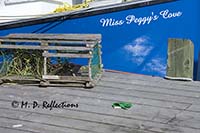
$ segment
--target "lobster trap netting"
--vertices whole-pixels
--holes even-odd
[[[32,78],[41,78],[43,73],[43,64],[42,51],[36,50],[25,50],[19,49],[15,50],[7,49],[1,49],[0,52],[0,75],[1,77],[6,76],[24,76]]]
[[[0,81],[10,82],[10,81],[14,82],[27,81],[40,82],[40,85],[54,84],[54,83],[58,84],[65,83],[63,84],[72,83],[79,83],[89,87],[94,85],[97,80],[101,77],[102,70],[101,51],[101,35],[97,34],[11,34],[0,38]]]
[[[43,50],[17,49],[0,49],[0,77],[16,76],[20,76],[28,78],[31,78],[42,79],[42,75],[44,75],[44,61]],[[69,76],[78,77],[86,77],[90,76],[93,80],[97,75],[101,73],[102,69],[99,46],[100,45],[96,44],[93,49],[91,53],[91,58],[79,58],[57,57],[48,57],[47,60],[46,65],[47,71],[47,75]],[[75,51],[71,50],[71,51],[62,50],[58,53],[82,54],[86,54],[86,52],[80,51]],[[46,51],[46,52],[54,54],[58,52],[58,51],[54,50],[48,50],[50,51]]]

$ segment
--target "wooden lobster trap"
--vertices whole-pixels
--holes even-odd
[[[98,80],[101,76],[102,72],[101,49],[101,35],[99,34],[11,34],[6,36],[0,37],[0,79],[1,83],[5,83],[9,82],[29,84],[39,83],[42,86],[72,86],[93,87]]]

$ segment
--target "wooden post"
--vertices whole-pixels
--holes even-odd
[[[47,58],[48,57],[44,56],[44,65],[43,63],[44,71],[44,75],[47,75]],[[41,46],[48,46],[48,43],[44,42],[43,43],[42,41]],[[48,52],[46,49],[43,53],[43,54],[47,54]]]
[[[92,69],[91,68],[92,58],[89,58],[88,61],[88,71],[89,79],[92,80]]]
[[[200,53],[199,51],[198,62],[197,75],[197,80],[200,81]]]
[[[44,57],[44,67],[43,65],[44,69],[44,75],[47,75],[47,57]],[[47,53],[47,51],[44,51],[44,53]]]
[[[194,55],[194,48],[193,44],[191,40],[177,39],[169,39],[168,46],[168,52],[167,69],[167,74],[166,78],[172,79],[187,80],[192,80],[193,78],[193,73]]]
[[[98,53],[99,59],[99,63],[100,67],[99,65],[101,72],[103,68],[102,59],[101,54],[102,56],[101,45],[100,46],[98,42],[97,46],[98,44]]]

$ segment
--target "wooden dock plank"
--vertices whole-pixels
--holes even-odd
[[[101,106],[100,109],[96,107],[90,106],[86,106],[81,104],[82,106],[81,105],[79,109],[81,109],[89,112],[88,113],[88,114],[92,114],[93,117],[94,115],[94,120],[96,115],[95,116],[96,112],[98,117],[98,114],[102,114],[97,118],[103,118],[101,119],[105,120],[105,117],[104,114],[105,116],[108,111],[110,113],[106,115],[110,116],[109,115],[117,114],[120,112],[116,112],[115,114],[115,110],[112,109],[110,105],[110,109],[112,110],[110,110],[101,109]],[[134,114],[125,115],[124,114],[119,118],[123,117],[127,118],[126,117],[133,119],[134,119],[134,116],[139,114],[135,113],[137,114],[132,113]],[[91,118],[91,115],[90,117],[86,116],[86,118],[84,117],[83,119]],[[144,109],[142,110],[145,110],[146,113],[151,111],[149,109],[149,111]],[[69,114],[73,116],[73,115],[72,111],[71,113],[67,113]],[[74,115],[78,117],[75,118],[79,117],[78,118],[81,116],[77,116],[77,114]],[[156,117],[155,116],[154,120],[158,119]],[[162,115],[161,114],[162,118],[164,114],[161,113]],[[115,117],[117,117],[117,115],[112,116]],[[141,119],[136,119],[137,121]],[[38,110],[35,111],[38,112]],[[80,113],[83,114],[83,112]],[[67,116],[67,115],[68,114],[64,115]],[[133,116],[133,118],[130,117]],[[147,120],[142,120],[145,121]],[[54,115],[56,115],[55,113]],[[153,122],[152,120],[151,122]],[[84,115],[85,117],[85,114]],[[97,120],[98,122],[98,119]]]
[[[155,81],[151,81],[147,80],[147,81],[141,79],[137,79],[137,77],[135,80],[135,76],[133,79],[125,78],[120,78],[116,79],[113,77],[107,77],[103,76],[105,77],[101,80],[107,82],[112,82],[116,83],[115,82],[123,84],[130,84],[138,86],[137,85],[143,86],[154,87],[156,87],[161,89],[172,90],[177,90],[187,92],[195,92],[199,93],[200,91],[200,89],[196,89],[197,87],[200,87],[200,86],[198,86],[198,81],[189,82],[188,80],[187,84],[181,84],[182,82],[185,83],[184,81],[178,82],[177,84],[177,81],[171,81],[160,78],[159,79],[161,80]],[[196,85],[189,85],[192,83],[197,83]],[[165,86],[162,85],[165,84]]]
[[[166,121],[167,120],[174,116],[174,115],[180,111],[180,108],[173,108],[175,107],[169,108],[163,108],[155,106],[139,104],[134,102],[132,102],[133,104],[133,110],[131,109],[125,112],[123,111],[120,112],[120,110],[116,112],[112,108],[111,106],[113,102],[117,102],[114,100],[109,100],[111,101],[106,100],[91,98],[80,97],[68,95],[56,94],[49,94],[53,96],[45,96],[45,98],[34,97],[30,95],[18,95],[22,93],[20,92],[16,97],[11,99],[11,100],[3,100],[7,102],[7,104],[0,104],[1,106],[9,108],[12,100],[19,100],[19,101],[24,100],[32,101],[36,99],[41,102],[44,100],[48,100],[49,101],[52,99],[58,100],[58,101],[62,100],[67,101],[74,103],[79,103],[80,107],[79,105],[78,111],[84,112],[86,111],[90,113],[103,113],[109,115],[114,115],[120,117],[129,117],[137,119],[146,120],[150,120],[158,122]],[[10,95],[11,96],[10,94],[8,95],[4,93],[1,94],[5,96],[4,99]],[[183,109],[187,106],[185,105],[183,106],[185,106]],[[37,92],[37,96],[39,95]],[[3,96],[0,97],[3,98]]]
[[[65,115],[61,116],[55,115],[47,115],[40,113],[31,113],[31,114],[25,117],[20,118],[12,117],[7,117],[8,118],[7,119],[19,121],[19,122],[24,124],[26,125],[30,123],[34,123],[39,124],[45,127],[46,126],[52,126],[66,128],[67,131],[67,128],[72,129],[79,131],[90,132],[99,133],[103,133],[107,132],[116,130],[115,132],[119,133],[123,131],[123,130],[126,131],[134,131],[134,128],[130,127],[122,126],[110,123],[105,123],[100,121],[96,122],[89,118],[84,120],[85,119],[78,118],[74,119],[70,117],[69,118],[70,114]],[[3,113],[1,109],[0,112],[1,112],[0,119],[5,118],[6,120],[6,117],[3,116],[5,112],[6,111],[9,113],[15,113],[15,111],[14,110],[4,110],[4,112]],[[31,130],[31,129],[32,128],[28,129]]]
[[[168,124],[187,127],[194,129],[196,129],[200,130],[200,113],[192,112],[184,111],[182,112],[177,114],[175,118],[168,122]]]
[[[161,101],[171,102],[180,103],[189,104],[198,101],[199,98],[197,97],[189,97],[179,96],[162,93],[161,94],[150,92],[137,91],[133,90],[128,90],[124,89],[121,91],[120,92],[120,87],[106,86],[97,86],[94,91],[88,91],[72,89],[70,90],[62,90],[72,95],[77,93],[78,90],[80,92],[76,95],[83,96],[91,96],[95,95],[98,99],[98,97],[103,98],[109,99],[110,96],[110,99],[117,99],[115,98],[116,96],[119,100],[120,102],[120,97],[126,96],[126,98],[132,99],[136,98],[145,99]],[[128,86],[123,86],[126,87]],[[150,87],[149,90],[151,89]],[[123,97],[122,99],[124,99]],[[70,92],[67,92],[68,91]]]
[[[22,121],[31,121],[42,124],[49,125],[56,123],[56,126],[64,126],[68,125],[70,128],[74,128],[81,129],[85,127],[87,130],[89,129],[95,132],[97,132],[100,130],[100,131],[105,132],[111,128],[111,130],[113,125],[118,126],[115,128],[123,127],[128,128],[130,132],[137,129],[139,130],[143,130],[151,132],[167,132],[165,131],[172,132],[192,131],[194,131],[193,132],[198,130],[193,128],[174,126],[176,127],[170,127],[172,126],[168,124],[158,123],[154,123],[146,121],[140,121],[132,119],[123,118],[119,118],[111,116],[104,116],[104,118],[102,122],[101,120],[98,122],[92,121],[93,119],[90,120],[89,118],[84,119],[84,120],[80,118],[71,118],[70,119],[71,115],[62,116],[52,115],[45,115],[38,113],[31,113],[33,114],[27,116],[20,119]],[[103,131],[99,129],[103,128]],[[13,119],[15,118],[11,118],[9,119]],[[96,125],[97,123],[98,125],[98,126]],[[116,130],[119,131],[119,130],[120,129]],[[92,125],[92,129],[91,127]]]
[[[86,111],[90,113],[95,113],[97,112],[102,114],[102,113],[106,112],[107,115],[115,115],[121,117],[129,117],[144,120],[150,120],[154,119],[156,122],[160,122],[165,121],[169,119],[174,115],[180,111],[180,109],[172,108],[164,108],[156,107],[149,105],[138,104],[133,102],[133,110],[131,109],[125,112],[123,111],[120,112],[120,110],[116,112],[111,108],[112,103],[117,102],[114,100],[109,100],[111,101],[92,98],[78,97],[69,95],[55,94],[49,94],[50,96],[45,95],[45,96],[41,93],[45,98],[35,97],[34,97],[30,95],[26,95],[27,93],[24,96],[20,91],[17,95],[17,96],[9,100],[9,99],[5,97],[13,96],[13,95],[8,94],[1,92],[2,95],[4,95],[4,97],[2,96],[1,96],[7,104],[3,104],[3,100],[1,100],[0,104],[1,106],[9,108],[12,101],[13,100],[20,100],[18,101],[24,100],[33,101],[36,99],[41,102],[44,100],[51,101],[49,100],[54,99],[59,101],[63,100],[64,101],[68,101],[72,103],[77,103],[80,105],[78,109],[78,111],[82,111],[82,112]],[[37,95],[38,96],[39,94],[40,93],[36,93]],[[59,96],[59,100],[58,98]]]
[[[131,74],[126,74],[126,76],[121,76],[124,74],[120,74],[112,73],[111,75],[107,75],[107,73],[106,73],[102,76],[104,76],[103,81],[116,82],[118,82],[122,84],[124,83],[128,84],[130,83],[134,85],[141,85],[151,87],[158,87],[162,89],[179,90],[189,92],[200,92],[200,89],[197,89],[197,87],[200,88],[200,83],[197,81],[187,82],[181,81],[167,80],[160,77],[154,77],[141,75]]]
[[[5,128],[9,128],[13,130],[22,130],[33,133],[40,133],[42,131],[46,133],[75,133],[73,132],[80,133],[92,133],[92,132],[88,130],[86,131],[79,129],[74,129],[67,126],[62,126],[51,124],[45,124],[38,122],[31,121],[27,120],[21,120],[17,118],[11,117],[0,117],[0,125]],[[21,127],[17,128],[13,128],[13,125],[21,125]]]
[[[142,92],[150,93],[161,94],[170,95],[174,96],[185,97],[192,98],[196,98],[200,97],[200,92],[185,91],[185,90],[170,88],[164,88],[164,87],[162,88],[158,86],[150,86],[146,87],[146,85],[144,85],[136,83],[127,83],[119,82],[115,81],[117,82],[105,81],[104,80],[102,81],[98,84],[98,86],[103,87],[112,88],[108,90],[113,91],[112,89],[115,89],[120,91],[121,89],[119,88],[124,88],[124,91],[122,92],[126,91],[133,92],[131,91]],[[118,87],[113,88],[113,87],[112,84],[114,84]]]
[[[88,109],[87,111],[90,111],[89,113],[98,112],[99,110],[103,110],[103,111],[100,112],[102,115],[104,112],[109,112],[111,116],[112,114],[115,114],[113,112],[109,110],[98,109],[97,107],[93,107],[92,105],[91,107],[87,106],[84,105],[83,111],[84,109]],[[151,112],[151,111],[144,108],[143,110],[146,110],[146,114],[147,112]],[[160,112],[161,116],[165,114],[162,114],[162,112]],[[134,115],[139,115],[139,114],[132,114],[134,116]],[[70,115],[72,115],[72,113],[69,113]],[[87,118],[84,118],[84,119],[87,119]],[[168,117],[170,119],[170,117]],[[131,114],[128,114],[131,115]],[[156,116],[155,119],[156,119]],[[91,112],[91,111],[93,111]],[[125,117],[125,115],[124,116]],[[81,106],[80,107],[81,107]],[[93,108],[92,107],[93,107]],[[134,108],[133,108],[134,109]],[[167,111],[167,110],[166,111]],[[94,114],[93,115],[94,115]],[[75,115],[76,116],[76,115]],[[172,116],[173,116],[173,115]],[[116,116],[115,116],[116,117]],[[123,117],[123,116],[122,116]],[[103,117],[102,117],[103,118]],[[153,121],[152,122],[153,122]]]
[[[144,121],[148,121],[157,123],[164,122],[170,119],[178,113],[181,111],[176,110],[164,109],[160,109],[152,107],[148,107],[136,105],[132,105],[135,107],[124,112],[124,110],[114,110],[111,106],[111,104],[107,106],[87,105],[88,104],[79,103],[79,105],[78,109],[76,109],[66,108],[65,111],[63,109],[62,112],[64,114],[69,114],[75,117],[79,118],[80,117],[81,119],[81,116],[75,116],[79,114],[84,114],[84,116],[86,116],[82,119],[86,119],[85,117],[90,115],[93,114],[94,116],[98,116],[103,118],[102,115],[104,115],[116,117],[121,117],[138,120]],[[3,102],[5,103],[0,105],[7,109],[11,108],[11,101],[7,102]],[[28,110],[32,112],[36,112],[41,111],[44,113],[43,110],[35,109],[33,110],[32,108],[28,109],[25,109],[25,107],[21,109],[18,111],[27,110]],[[44,109],[44,112],[45,110],[47,114],[55,113],[56,114],[58,113],[55,111],[59,111],[59,109],[55,109],[51,112],[49,112],[49,109]],[[42,103],[42,101],[38,101],[41,103]]]
[[[36,132],[26,131],[22,129],[12,129],[14,128],[0,126],[0,132],[3,133],[38,133],[40,132]]]
[[[24,87],[22,85],[22,89],[21,91],[13,89],[9,88],[11,87],[6,87],[6,89],[0,91],[1,98],[7,98],[9,97],[13,99],[14,100],[12,97],[17,98],[16,100],[24,98],[25,99],[37,98],[41,97],[50,98],[47,96],[55,97],[58,95],[66,97],[66,98],[75,97],[78,99],[83,99],[81,102],[85,101],[85,103],[93,103],[95,104],[96,100],[98,102],[99,100],[116,102],[117,101],[124,101],[131,102],[135,104],[142,105],[157,107],[161,108],[180,109],[185,109],[189,104],[187,103],[173,102],[165,100],[160,100],[147,98],[143,98],[135,96],[124,97],[119,94],[111,96],[112,95],[107,94],[106,96],[102,97],[100,97],[104,95],[104,93],[99,92],[96,90],[95,92],[95,89],[86,91],[82,89],[81,91],[80,89],[78,90],[73,88],[71,89],[69,88],[67,89],[62,88],[58,89],[60,90],[49,87],[47,91],[47,88],[46,91],[42,91],[41,88],[39,92],[37,89],[30,88],[32,89],[28,89],[28,86]],[[22,92],[22,91],[27,88],[27,92]],[[77,93],[77,91],[80,91],[80,93]],[[96,95],[99,94],[100,96]],[[103,88],[98,89],[99,90]],[[91,93],[92,90],[92,95]],[[94,101],[95,101],[95,102],[91,102]]]
[[[160,101],[172,102],[179,103],[190,104],[194,102],[199,101],[199,100],[200,99],[196,98],[180,97],[176,96],[160,94],[154,94],[142,92],[139,92],[120,94],[115,91],[116,92],[111,93],[105,92],[107,93],[102,93],[90,91],[81,91],[73,89],[69,91],[66,90],[68,94],[72,95],[83,96],[88,96],[88,97],[92,96],[96,96],[96,98],[114,99],[120,101],[135,101],[135,98],[141,99],[140,98],[146,99],[150,99]],[[107,89],[110,89],[108,86]],[[100,90],[100,87],[99,88]]]
[[[192,105],[185,111],[197,112],[200,113],[200,106]]]
[[[199,124],[200,118],[199,103],[200,101],[198,88],[199,83],[192,84],[191,82],[177,83],[155,77],[137,76],[131,75],[127,76],[123,74],[109,73],[106,72],[98,85],[92,89],[74,88],[70,87],[66,88],[58,87],[39,88],[35,86],[7,85],[0,86],[0,123],[3,127],[0,126],[0,130],[5,130],[20,132],[19,130],[10,128],[11,123],[24,123],[24,127],[21,132],[41,132],[39,131],[54,132],[72,132],[83,133],[87,132],[108,133],[112,132],[121,133],[183,133],[196,133],[200,132]],[[39,102],[46,100],[66,101],[72,103],[77,103],[79,104],[78,108],[55,109],[51,110],[45,109],[28,109],[12,108],[11,105],[12,100],[17,100],[21,101],[23,100],[31,102],[31,101],[36,100]],[[131,109],[127,110],[114,109],[111,107],[112,103],[119,101],[125,101],[133,103],[133,107]],[[175,86],[166,86],[167,83]],[[188,86],[190,90],[186,90]]]
[[[176,87],[177,85],[180,86],[185,87],[183,86],[188,87],[193,87],[193,90],[196,90],[195,87],[200,87],[200,82],[196,81],[181,81],[171,80],[167,80],[163,78],[159,77],[149,76],[137,74],[132,73],[128,73],[124,74],[125,73],[116,72],[118,73],[104,73],[104,78],[115,79],[118,81],[120,80],[125,81],[131,81],[129,80],[136,81],[143,81],[148,86],[149,83],[153,83],[153,84],[157,83],[162,87]],[[165,84],[165,86],[162,85]]]

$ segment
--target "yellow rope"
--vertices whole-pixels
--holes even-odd
[[[90,5],[88,4],[94,0],[85,0],[85,2],[81,4],[71,5],[65,2],[66,3],[62,3],[64,4],[56,8],[53,12],[54,13],[58,13],[63,12],[76,10],[84,8],[86,8]]]

